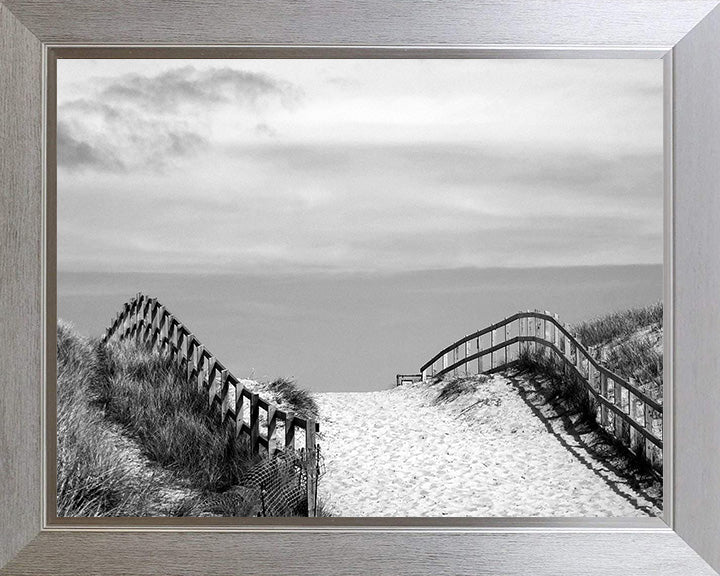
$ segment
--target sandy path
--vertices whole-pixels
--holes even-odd
[[[337,516],[641,516],[657,512],[649,501],[588,452],[578,438],[564,431],[562,425],[539,417],[518,391],[529,384],[498,375],[477,386],[475,391],[447,404],[433,405],[440,387],[422,383],[371,393],[328,393],[315,395],[323,415],[321,448],[326,471],[319,484],[319,496],[328,512]]]

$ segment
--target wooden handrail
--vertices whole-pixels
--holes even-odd
[[[560,323],[552,316],[539,312],[520,312],[488,327],[468,335],[445,348],[419,369],[423,374],[430,366],[439,360],[446,354],[464,344],[523,318],[535,318],[551,322],[565,337],[574,346],[581,351],[587,361],[591,363],[593,367],[630,391],[652,407],[655,411],[662,412],[662,405],[621,376],[599,363],[579,341]],[[506,347],[502,343],[493,348],[492,352],[501,350]],[[483,349],[486,354],[491,353],[490,349]],[[472,359],[476,359],[480,356],[475,355]],[[465,363],[461,361],[459,365]],[[517,343],[516,339],[513,343]]]
[[[475,339],[513,322],[520,318],[522,318],[524,313],[518,313],[501,321],[464,337],[443,349],[421,367],[420,371],[423,372],[443,356],[460,346]]]
[[[315,469],[317,453],[316,434],[321,429],[318,422],[282,410],[245,387],[194,335],[155,299],[139,293],[125,304],[106,330],[101,340],[106,343],[115,336],[120,340],[130,338],[144,342],[165,352],[181,366],[185,365],[189,379],[196,379],[199,390],[207,391],[210,408],[219,407],[221,423],[228,421],[235,430],[235,437],[245,434],[249,437],[252,452],[259,453],[262,446],[270,456],[277,443],[288,449],[295,449],[295,429],[299,428],[305,432],[305,449],[307,462],[308,515],[315,515],[315,497],[317,477]],[[276,420],[284,421],[286,427],[284,442],[273,442]],[[260,410],[265,412],[268,425],[268,434],[260,434]],[[244,405],[246,401],[250,407],[250,422],[244,422]]]
[[[523,346],[539,345],[550,351],[552,357],[561,359],[563,371],[570,371],[600,408],[602,424],[606,425],[607,413],[613,414],[613,433],[622,436],[621,426],[628,426],[648,442],[662,450],[662,439],[652,429],[653,420],[661,421],[663,406],[632,383],[601,364],[556,317],[546,312],[525,310],[463,337],[440,351],[421,367],[420,372],[424,380],[429,376],[439,377],[469,365],[474,361],[478,361],[478,370],[485,373],[496,372],[514,365],[518,361],[509,359],[508,349],[517,345],[518,358]],[[505,333],[505,338],[497,344],[492,336],[489,348],[480,348],[480,338],[488,334],[494,335],[501,327]],[[623,409],[626,404],[629,411],[633,412],[632,397],[643,405],[642,424]],[[491,366],[489,370],[480,370],[481,358],[491,356]],[[468,355],[467,344],[476,340],[478,351]],[[516,335],[508,338],[508,327],[517,323]],[[494,354],[505,351],[503,359],[496,365]],[[543,334],[538,336],[536,329],[539,321],[543,322]],[[595,387],[594,374],[601,380],[600,391]],[[613,385],[613,399],[608,398],[609,384]],[[552,327],[552,341],[547,338],[548,325]],[[525,321],[526,334],[522,334],[523,320],[533,320],[532,324]],[[436,371],[435,364],[442,359],[443,367]],[[587,375],[580,368],[583,362],[587,364]],[[464,351],[462,357],[457,360],[457,353],[462,347]],[[454,362],[447,362],[447,355],[453,353]],[[563,342],[562,351],[556,344],[561,341],[560,334]],[[627,398],[627,403],[623,402],[623,389]],[[572,349],[576,358],[571,362]],[[653,412],[660,417],[653,418]],[[632,432],[629,441],[633,443]],[[531,325],[533,334],[529,334]]]

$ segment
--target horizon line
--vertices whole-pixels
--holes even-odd
[[[523,271],[546,270],[567,270],[599,268],[613,268],[664,267],[664,262],[657,263],[597,264],[548,265],[534,266],[464,266],[441,268],[419,268],[403,270],[314,268],[289,270],[255,271],[240,270],[230,271],[202,271],[198,270],[176,271],[122,270],[76,269],[58,266],[55,272],[67,274],[96,274],[117,275],[130,274],[153,275],[221,276],[228,276],[245,275],[250,277],[271,276],[333,275],[338,276],[366,275],[383,276],[393,276],[429,273],[442,273],[478,271]]]

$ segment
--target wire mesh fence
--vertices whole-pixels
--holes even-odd
[[[309,510],[308,505],[316,506],[317,498],[317,481],[324,471],[324,465],[319,444],[311,455],[306,449],[278,452],[258,463],[241,478],[240,482],[244,487],[252,490],[260,503],[257,516],[277,517],[288,516],[316,516],[317,510]],[[315,491],[312,505],[308,497],[308,481]]]

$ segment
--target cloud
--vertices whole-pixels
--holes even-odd
[[[319,270],[390,271],[464,267],[598,265],[662,262],[662,172],[648,176],[662,156],[607,158],[577,150],[560,161],[549,150],[544,158],[553,165],[553,177],[542,180],[542,154],[530,164],[511,151],[425,146],[300,146],[270,145],[228,155],[219,163],[209,158],[194,165],[194,176],[179,174],[171,179],[114,178],[105,182],[103,198],[78,186],[74,205],[67,199],[61,215],[63,230],[81,230],[88,236],[78,239],[62,253],[78,257],[63,264],[104,266],[103,261],[132,270],[207,270],[246,273]],[[82,225],[76,217],[85,210],[102,216]],[[464,176],[454,182],[447,176],[454,173]],[[105,244],[90,239],[106,238]]]
[[[96,78],[86,84],[96,87],[92,93],[62,102],[58,114],[58,165],[70,171],[91,170],[110,172],[127,172],[133,170],[161,172],[178,159],[186,159],[207,150],[212,137],[211,112],[219,106],[231,107],[235,115],[244,113],[247,119],[247,132],[268,137],[276,132],[267,122],[256,122],[263,108],[275,106],[293,108],[301,99],[301,91],[288,82],[275,79],[266,74],[223,68],[199,70],[192,66],[184,66],[153,75],[128,74],[107,78]]]
[[[233,69],[228,67],[200,70],[190,65],[174,69],[152,76],[145,76],[138,74],[127,74],[111,81],[101,78],[100,83],[104,85],[98,96],[117,102],[130,103],[162,114],[173,113],[185,106],[192,105],[205,106],[222,103],[231,103],[255,107],[260,105],[269,98],[276,97],[286,106],[294,105],[302,94],[292,84],[273,78],[266,74]]]
[[[656,62],[492,62],[347,61],[321,63],[271,60],[234,62],[235,70],[210,62],[185,66],[172,62],[125,62],[102,78],[95,77],[110,64],[98,62],[93,74],[77,74],[78,83],[60,92],[58,207],[59,263],[76,269],[259,272],[325,270],[385,271],[467,267],[653,263],[662,262],[662,67]],[[347,78],[353,89],[341,88],[327,78]]]
[[[275,137],[278,135],[277,131],[270,126],[266,123],[262,122],[257,124],[255,128],[256,133],[263,136],[271,137]]]
[[[77,139],[73,136],[66,122],[59,121],[57,127],[57,160],[59,165],[72,169],[79,169],[91,167],[102,170],[118,171],[124,169],[122,163],[114,157],[111,151],[102,151],[96,148],[88,142]]]
[[[228,154],[267,170],[268,176],[262,181],[275,183],[285,173],[298,195],[303,182],[321,183],[335,195],[351,191],[357,193],[357,199],[380,194],[408,200],[418,189],[418,180],[427,188],[434,188],[442,202],[451,203],[456,196],[475,197],[489,207],[498,203],[491,197],[516,192],[527,196],[526,201],[538,196],[566,196],[575,203],[632,194],[628,200],[658,200],[662,184],[662,150],[616,154],[592,148],[564,150],[510,145],[503,147],[478,141],[474,143],[421,142],[397,144],[285,144],[281,142],[260,146],[238,146],[229,150]],[[272,187],[276,195],[282,188],[276,184]]]

